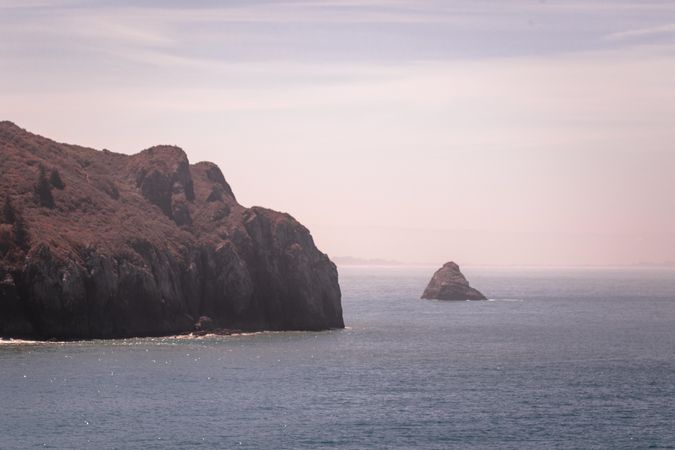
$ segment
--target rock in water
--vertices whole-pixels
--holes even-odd
[[[436,271],[421,297],[423,299],[456,300],[486,300],[486,297],[479,291],[469,286],[468,282],[462,273],[461,273],[457,264],[453,262],[447,262],[440,269]]]
[[[337,268],[315,245],[309,231],[290,215],[259,207],[245,208],[239,204],[219,168],[208,161],[190,165],[184,151],[174,146],[157,146],[131,156],[55,142],[30,133],[9,122],[0,123],[0,336],[46,339],[102,338],[171,335],[203,328],[249,330],[317,330],[344,327]]]

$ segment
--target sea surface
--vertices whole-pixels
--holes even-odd
[[[459,448],[463,449],[632,448],[675,448],[675,269],[508,269],[468,268],[464,270],[471,283],[492,299],[484,302],[447,302],[418,299],[435,267],[366,268],[341,267],[340,276],[347,329],[324,332],[265,333],[197,339],[171,338],[59,343],[0,342],[0,448],[156,448]]]

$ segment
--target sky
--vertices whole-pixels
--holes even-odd
[[[0,118],[55,140],[131,154],[156,144],[180,145],[193,163],[206,159],[218,163],[243,206],[261,205],[288,212],[310,229],[319,248],[331,256],[349,256],[434,264],[452,260],[468,265],[619,265],[675,261],[675,3],[671,1],[433,0],[219,1],[152,1],[0,0]]]

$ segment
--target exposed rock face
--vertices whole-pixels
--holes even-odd
[[[0,215],[0,336],[35,338],[104,338],[176,334],[205,328],[251,330],[315,330],[344,327],[336,266],[317,249],[308,230],[287,214],[258,207],[246,208],[239,205],[218,166],[205,162],[190,165],[184,152],[176,147],[158,146],[130,156],[58,143],[26,132],[9,122],[0,122],[0,203],[9,203],[8,213]],[[54,206],[47,209],[36,200],[35,186],[42,165],[48,172],[56,169],[65,187],[52,190]]]
[[[461,273],[457,264],[453,262],[446,262],[441,269],[436,271],[421,297],[424,299],[454,300],[486,300],[485,296],[477,290],[469,286],[468,282],[462,273]]]

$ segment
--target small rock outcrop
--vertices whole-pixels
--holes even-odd
[[[289,215],[259,207],[247,208],[239,204],[218,166],[207,162],[190,164],[184,151],[174,146],[157,146],[131,156],[59,143],[30,133],[9,122],[0,123],[0,336],[45,339],[116,338],[138,336],[156,336],[219,330],[318,330],[344,327],[337,267],[316,247],[309,231]],[[50,197],[47,203],[34,192],[41,183]],[[44,176],[54,171],[59,178]]]
[[[471,287],[455,262],[447,262],[440,269],[436,271],[421,297],[423,299],[454,300],[486,300],[486,297],[479,291]]]

